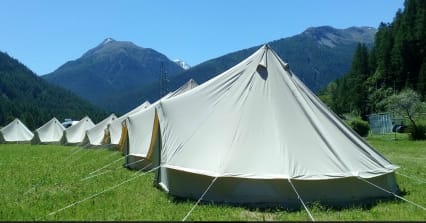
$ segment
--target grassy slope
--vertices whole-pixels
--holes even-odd
[[[76,147],[67,147],[51,145],[35,146],[23,144],[0,145],[0,195],[0,221],[29,220],[181,220],[196,202],[194,201],[176,201],[152,185],[153,173],[148,173],[116,188],[58,213],[48,216],[52,212],[109,188],[135,176],[136,171],[130,171],[122,167],[123,160],[116,162],[97,173],[106,173],[83,181],[90,173],[122,157],[118,152],[103,150],[88,150]],[[308,205],[315,220],[426,220],[426,211],[416,207],[406,202],[396,200],[379,203],[370,208],[357,207],[340,210],[333,210],[317,205]],[[401,166],[399,173],[417,177],[425,181],[426,177],[426,142],[412,142],[407,140],[405,135],[397,135],[398,141],[393,141],[393,135],[387,136],[371,137],[367,140],[394,163]],[[275,210],[251,210],[241,207],[234,207],[223,205],[204,204],[198,206],[187,220],[238,220],[242,221],[269,220],[310,220],[304,210],[290,212]],[[426,207],[426,182],[419,182],[397,174],[397,179],[401,189],[407,191],[403,197]]]

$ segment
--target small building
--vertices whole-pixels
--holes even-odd
[[[372,134],[383,134],[392,133],[393,124],[393,120],[392,113],[390,112],[386,112],[384,113],[380,113],[372,114],[368,115],[368,122],[370,127],[371,133]]]

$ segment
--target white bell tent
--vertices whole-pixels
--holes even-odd
[[[81,144],[83,141],[87,130],[88,130],[94,127],[95,125],[92,121],[88,116],[83,117],[78,123],[73,125],[65,130],[63,136],[61,140],[61,143],[65,145],[70,145]]]
[[[55,143],[60,143],[60,141],[63,135],[65,128],[61,123],[56,117],[53,117],[53,118],[40,127],[34,131],[34,136],[30,143],[34,144]]]
[[[394,192],[399,191],[394,174],[397,167],[380,154],[344,123],[319,100],[291,71],[288,65],[282,61],[272,49],[265,45],[242,62],[194,89],[178,96],[162,100],[157,107],[152,137],[147,157],[153,162],[152,167],[156,172],[155,183],[171,195],[208,201],[238,203],[263,204],[278,203],[287,207],[300,206],[302,198],[305,202],[318,202],[335,205],[341,205],[356,201],[393,196],[372,185]]]
[[[83,145],[90,147],[91,146],[98,146],[102,145],[102,141],[104,140],[105,132],[108,127],[113,121],[117,119],[116,115],[115,114],[111,114],[111,115],[95,125],[94,127],[88,130],[87,129],[86,135],[83,141]]]
[[[122,123],[128,116],[141,110],[143,110],[147,108],[151,105],[148,101],[146,101],[140,105],[127,113],[121,116],[115,120],[111,122],[106,131],[104,137],[107,138],[106,143],[107,144],[113,145],[117,145],[119,144],[122,132]]]
[[[0,129],[0,142],[15,142],[17,143],[22,142],[28,142],[33,138],[34,134],[17,118],[4,127]]]
[[[155,109],[161,100],[174,97],[181,94],[193,89],[198,86],[195,80],[191,79],[176,90],[166,95],[154,103],[148,108],[142,111],[137,112],[128,116],[128,117],[125,121],[125,132],[127,129],[127,136],[124,140],[120,140],[122,144],[123,149],[121,149],[126,156],[125,163],[126,161],[126,166],[132,169],[140,169],[145,168],[151,163],[146,158],[149,147],[151,143],[152,129],[154,122],[155,113]],[[126,135],[124,133],[124,138]]]

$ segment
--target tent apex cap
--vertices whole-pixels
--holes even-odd
[[[261,47],[263,48],[268,49],[272,48],[268,45],[270,44],[265,44]]]

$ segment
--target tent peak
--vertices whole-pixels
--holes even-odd
[[[268,44],[264,44],[262,47],[262,48],[267,49],[271,49],[270,45]]]

